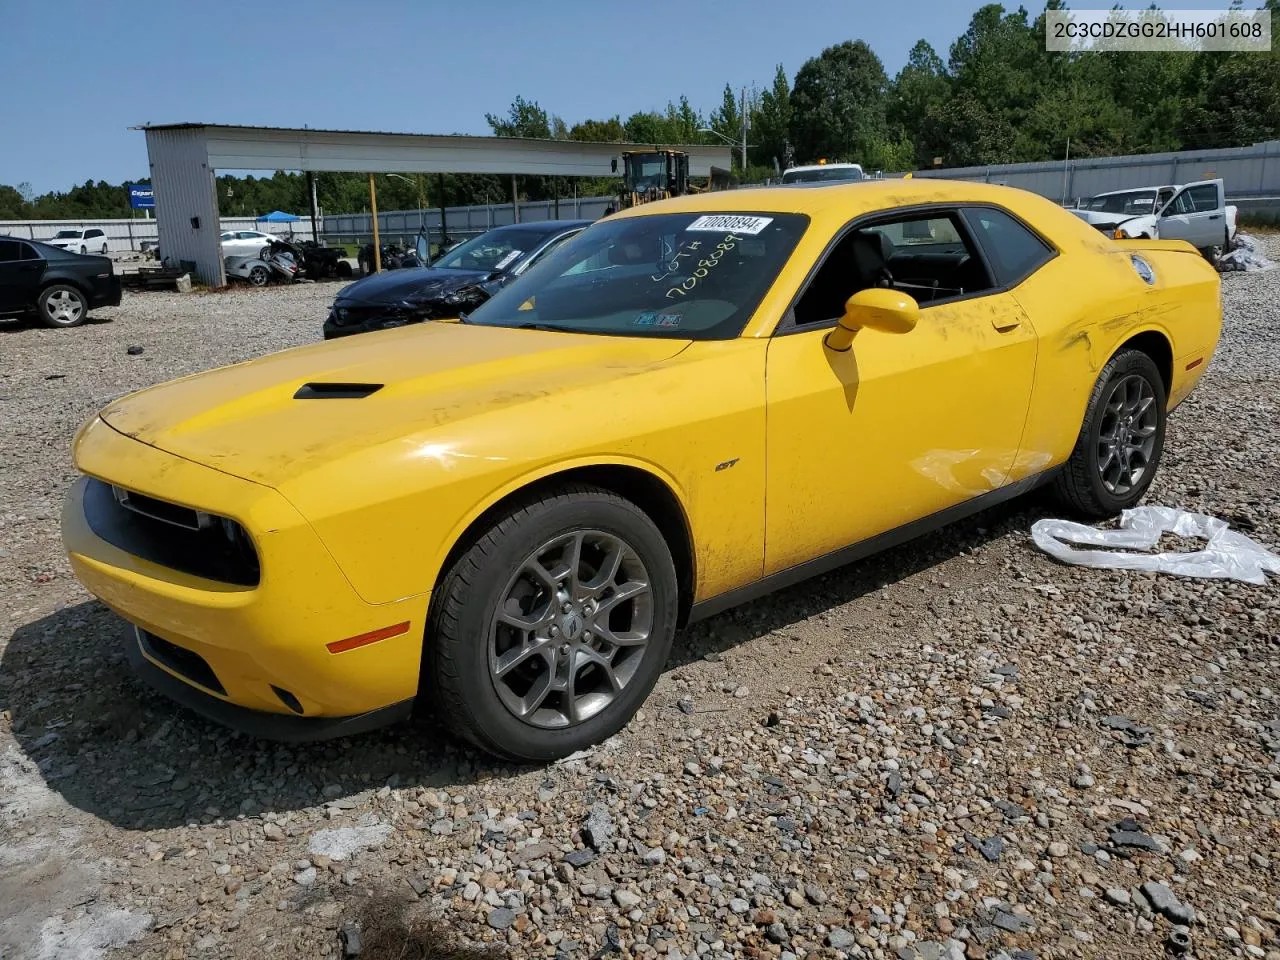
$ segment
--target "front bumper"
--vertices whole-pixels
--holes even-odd
[[[181,705],[223,726],[260,738],[285,742],[309,742],[355,735],[408,719],[412,712],[413,698],[355,716],[314,718],[255,711],[220,698],[178,678],[174,674],[159,666],[148,657],[145,632],[135,626],[135,635],[126,643],[126,654],[132,668],[148,686]]]
[[[144,659],[148,678],[163,673],[162,691],[220,722],[266,734],[300,724],[316,724],[314,736],[334,736],[372,725],[364,716],[378,711],[377,720],[388,721],[402,715],[416,694],[427,605],[426,593],[383,604],[370,604],[358,596],[307,522],[274,490],[171,455],[120,434],[99,419],[84,429],[76,445],[76,465],[89,475],[146,496],[231,518],[241,524],[253,540],[261,571],[256,583],[239,584],[186,572],[139,554],[100,537],[86,509],[98,509],[83,478],[68,495],[62,519],[63,539],[74,572],[87,589],[118,614],[180,656],[161,657],[132,641],[131,657]],[[376,631],[393,624],[408,624],[401,634],[333,654],[327,644]]]

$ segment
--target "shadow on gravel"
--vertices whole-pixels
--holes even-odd
[[[499,960],[508,954],[497,947],[475,948],[460,946],[446,926],[422,916],[408,900],[394,896],[376,896],[363,901],[356,923],[345,924],[340,933],[349,943],[353,936],[358,937],[359,957],[363,960]]]
[[[673,669],[712,654],[719,654],[744,642],[777,631],[878,590],[885,585],[898,582],[1011,533],[1027,533],[1036,519],[1059,514],[1043,487],[913,541],[756,600],[691,626],[677,637],[667,669]]]
[[[132,630],[112,612],[94,601],[69,606],[15,630],[0,661],[0,711],[8,711],[17,745],[37,764],[48,786],[71,804],[126,829],[154,829],[312,806],[385,785],[449,787],[522,772],[458,744],[428,718],[352,738],[315,744],[276,744],[232,732],[185,710],[152,691],[131,673],[123,652]]]
[[[35,317],[27,316],[20,316],[16,317],[0,317],[0,334],[34,329],[39,330],[49,330],[53,328],[46,328]],[[84,326],[106,325],[113,322],[113,318],[91,315],[84,319]]]
[[[17,744],[38,766],[49,787],[77,807],[126,829],[154,829],[312,806],[383,785],[441,788],[527,772],[455,743],[430,717],[349,739],[302,745],[269,743],[234,733],[183,709],[145,687],[130,671],[123,652],[131,632],[125,623],[99,603],[86,602],[64,608],[15,630],[0,661],[0,711],[8,711]],[[1011,532],[1025,530],[1042,510],[1040,498],[1024,499],[989,510],[938,533],[696,624],[678,635],[668,669],[720,652],[853,600]]]

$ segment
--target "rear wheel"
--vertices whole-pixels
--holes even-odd
[[[82,292],[74,287],[63,284],[55,284],[42,291],[37,300],[37,309],[41,322],[46,326],[57,328],[73,327],[82,324],[87,317],[87,301]]]
[[[265,266],[258,265],[251,268],[248,275],[248,279],[251,284],[255,286],[265,286],[269,279],[269,272]]]
[[[628,722],[655,684],[670,651],[677,615],[676,575],[670,552],[655,524],[634,504],[606,490],[576,485],[517,505],[500,517],[451,567],[434,599],[424,660],[425,681],[441,714],[455,733],[487,751],[517,761],[545,763],[605,740]]]
[[[1102,370],[1089,401],[1084,423],[1071,456],[1055,484],[1056,495],[1068,508],[1089,518],[1111,517],[1137,503],[1153,482],[1162,452],[1166,421],[1166,394],[1162,378],[1152,359],[1138,350],[1121,350]]]
[[[108,243],[104,242],[101,248],[101,255],[108,255]]]

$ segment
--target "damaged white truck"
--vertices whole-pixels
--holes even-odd
[[[1114,238],[1182,239],[1197,247],[1211,262],[1230,247],[1236,232],[1236,207],[1225,204],[1224,182],[1221,178],[1182,185],[1166,185],[1104,193],[1082,202],[1072,213]]]

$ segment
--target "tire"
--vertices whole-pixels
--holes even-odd
[[[459,557],[440,582],[432,602],[423,661],[423,687],[453,733],[490,753],[518,762],[550,762],[613,736],[630,720],[654,686],[668,657],[677,622],[678,588],[671,552],[654,522],[635,504],[599,487],[576,485],[518,502],[504,513]],[[574,598],[566,610],[565,592],[551,594],[551,580],[531,573],[530,560],[541,562],[541,573],[558,579],[556,588],[569,587]],[[500,608],[530,625],[523,631],[497,615]],[[599,573],[617,555],[613,577]],[[619,646],[603,639],[603,633],[623,642]],[[568,562],[576,543],[578,563]],[[571,697],[566,678],[574,678]]]
[[[265,261],[269,259],[271,251],[270,245],[265,245],[259,250],[257,258]]]
[[[87,249],[85,245],[81,245],[80,250],[81,251],[79,251],[81,255],[86,255],[87,253]]]
[[[87,297],[78,289],[67,284],[55,284],[43,289],[37,300],[37,310],[41,323],[50,328],[67,328],[80,325],[87,319],[88,309]]]
[[[104,243],[101,248],[101,254],[105,256],[109,251],[107,243]]]
[[[1152,359],[1140,350],[1126,349],[1114,356],[1101,371],[1089,400],[1084,421],[1073,452],[1055,482],[1055,494],[1066,508],[1086,518],[1099,519],[1111,517],[1139,502],[1152,483],[1161,459],[1167,416],[1167,396],[1161,375]]]
[[[251,285],[261,287],[266,285],[271,277],[267,268],[260,265],[252,267],[247,278]]]
[[[344,260],[337,263],[335,269],[335,273],[338,278],[350,278],[354,272],[349,262]]]

